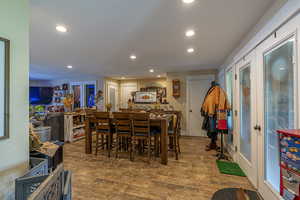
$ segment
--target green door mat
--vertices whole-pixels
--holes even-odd
[[[242,170],[237,163],[229,162],[228,162],[217,160],[217,165],[219,169],[220,173],[225,174],[233,175],[238,176],[246,177],[245,173]]]

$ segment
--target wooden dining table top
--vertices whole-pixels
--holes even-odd
[[[169,121],[168,122],[172,120],[173,114],[166,114],[162,116],[155,116],[151,115],[153,116],[150,115],[150,123],[153,122],[159,122],[163,120]],[[93,118],[94,120],[94,116],[92,115],[88,115],[85,117],[89,118],[90,122],[92,123],[94,122]],[[110,114],[110,119],[113,120],[114,120],[113,114]],[[96,118],[95,121],[96,123]]]

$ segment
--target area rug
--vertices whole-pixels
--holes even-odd
[[[245,200],[243,199],[250,200],[261,200],[261,199],[256,191],[244,190],[243,189],[244,193],[245,196],[241,196],[238,194],[241,189],[235,188],[225,188],[227,189],[222,189],[216,192],[211,199],[212,200]]]
[[[220,172],[220,173],[225,174],[239,176],[246,177],[245,173],[242,170],[237,163],[222,161],[218,160],[216,161],[217,163],[218,168]]]

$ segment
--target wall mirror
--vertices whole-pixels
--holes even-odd
[[[10,62],[9,64],[10,56],[9,57],[10,50],[10,41],[6,39],[0,37],[0,140],[4,139],[9,137],[9,80]]]

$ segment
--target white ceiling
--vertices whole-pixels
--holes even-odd
[[[31,59],[30,78],[35,79],[58,79],[109,76],[150,76],[149,67],[156,69],[154,75],[172,72],[217,68],[233,50],[247,33],[258,21],[275,0],[197,0],[191,5],[184,4],[179,0],[52,0],[31,0],[30,55]],[[63,34],[56,32],[55,28],[57,24],[65,24],[69,33]],[[189,28],[195,29],[196,33],[195,38],[185,38],[184,33]],[[193,55],[188,55],[185,50],[190,46],[194,47],[196,51]],[[137,54],[137,60],[131,61],[129,57],[131,53]],[[66,69],[66,65],[72,65],[73,69]]]

